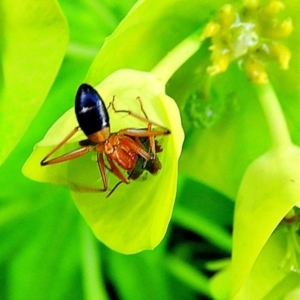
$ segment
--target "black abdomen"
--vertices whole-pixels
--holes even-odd
[[[82,129],[86,136],[102,130],[103,129],[109,126],[109,116],[105,105],[102,98],[95,89],[91,86],[87,84],[82,84],[78,89],[75,100],[75,111],[79,126]]]

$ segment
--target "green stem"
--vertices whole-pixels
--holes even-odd
[[[180,67],[191,57],[200,49],[202,43],[200,39],[200,34],[198,29],[197,31],[188,37],[179,44],[173,49],[153,68],[151,72],[153,74],[158,78],[165,84]]]
[[[289,132],[282,109],[276,94],[271,84],[269,82],[268,84],[258,85],[257,86],[258,95],[261,106],[265,115],[270,132],[273,145],[273,149],[277,150],[281,150],[286,148],[292,145],[292,143]]]
[[[90,231],[85,224],[82,224],[82,242],[83,246],[82,253],[83,282],[85,296],[84,298],[88,300],[108,300],[108,298],[104,285],[101,274],[101,264],[99,252],[97,248],[97,243],[93,235]]]
[[[184,283],[198,293],[203,294],[210,298],[211,296],[211,292],[209,286],[209,280],[206,275],[201,272],[193,266],[178,258],[172,255],[168,255],[164,260],[165,265],[166,263],[166,269],[176,278],[181,282]]]
[[[214,224],[210,221],[200,217],[194,213],[178,205],[174,210],[173,215],[173,222],[180,224],[180,226],[207,238],[211,243],[216,245],[221,249],[230,253],[232,249],[232,240],[230,235],[220,226]]]

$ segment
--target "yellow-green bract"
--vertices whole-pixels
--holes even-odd
[[[141,98],[143,106],[150,120],[169,129],[171,134],[160,138],[159,141],[163,148],[163,152],[158,154],[159,158],[162,163],[162,168],[156,176],[148,174],[147,178],[143,177],[136,181],[131,181],[129,185],[121,184],[107,200],[106,193],[72,193],[73,197],[78,208],[97,237],[101,241],[114,250],[128,254],[138,252],[145,249],[153,249],[163,238],[170,220],[176,194],[177,176],[178,171],[177,167],[184,135],[181,126],[180,116],[177,106],[173,100],[165,94],[163,84],[150,73],[124,69],[114,73],[101,82],[96,88],[103,98],[107,106],[115,94],[115,105],[117,109],[131,110],[142,115],[137,97]],[[102,187],[102,183],[95,159],[95,153],[72,161],[44,167],[39,166],[42,158],[77,125],[73,107],[57,121],[49,131],[41,142],[36,145],[33,153],[25,165],[23,170],[26,176],[34,180],[65,184],[70,182],[88,186]],[[128,127],[135,128],[145,128],[147,124],[125,113],[116,113],[109,109],[111,128],[112,133]],[[82,132],[60,150],[59,154],[64,153],[79,146],[76,142],[84,138]],[[111,173],[109,179],[109,187],[113,188],[118,181]]]

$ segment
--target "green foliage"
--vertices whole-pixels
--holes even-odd
[[[1,84],[0,89],[1,101],[0,105],[1,118],[0,131],[2,143],[0,158],[0,163],[2,163],[20,139],[23,134],[41,106],[47,95],[58,71],[66,49],[68,38],[68,34],[67,23],[56,2],[52,0],[39,2],[29,0],[20,2],[16,1],[3,1],[0,8],[1,16],[1,42],[0,40],[1,70],[0,76]],[[12,111],[16,113],[13,118],[11,113]]]
[[[70,29],[70,42],[65,56],[67,33],[66,21],[55,1],[40,3],[4,1],[0,7],[3,18],[1,22],[1,124],[2,148],[1,157],[0,228],[0,299],[199,299],[296,299],[299,292],[299,184],[298,163],[300,138],[298,121],[299,97],[298,73],[300,60],[298,2],[291,0],[285,1],[285,9],[280,1],[235,1],[227,5],[226,1],[196,1],[152,0],[138,1],[129,12],[134,1],[93,0],[76,2],[61,0],[60,4]],[[141,96],[148,118],[171,129],[171,135],[162,137],[163,152],[158,154],[163,167],[157,176],[148,175],[147,180],[120,185],[108,200],[104,194],[76,193],[45,182],[64,184],[76,183],[89,186],[102,184],[92,156],[43,168],[39,164],[42,158],[77,125],[73,110],[75,91],[83,80],[94,85],[108,104],[114,94],[117,108],[139,110],[136,97]],[[132,117],[110,111],[112,131],[127,127],[146,126]],[[61,149],[61,154],[70,151],[84,136],[79,134]],[[257,45],[248,47],[249,38],[260,33]],[[135,253],[145,249],[156,249],[129,256],[114,252],[111,248],[123,253]],[[288,71],[279,70],[278,65],[287,70],[290,52],[292,56]],[[118,181],[109,175],[110,188]],[[293,35],[284,41],[278,39],[289,35],[294,26]],[[182,154],[178,165],[183,140],[182,125],[185,137]],[[25,174],[40,184],[22,176],[21,169]],[[241,17],[237,21],[232,17],[240,13]],[[263,84],[259,87],[249,81]]]

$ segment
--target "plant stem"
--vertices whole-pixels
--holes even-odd
[[[273,145],[273,149],[277,150],[281,150],[288,147],[292,145],[292,143],[289,132],[282,109],[276,94],[271,84],[269,83],[267,84],[257,85],[258,96],[260,103],[265,115],[270,132]]]
[[[151,71],[151,73],[161,80],[165,85],[168,81],[177,70],[192,56],[200,49],[202,42],[201,42],[199,30],[197,31],[185,39],[168,53]]]
[[[97,246],[95,238],[85,224],[82,224],[82,242],[83,246],[82,253],[83,282],[85,297],[85,299],[90,300],[99,300],[97,299],[105,300],[109,300],[105,290],[104,283],[101,276],[101,264],[100,260],[99,251],[97,250]]]

